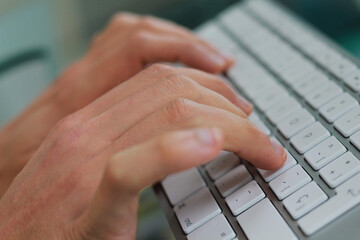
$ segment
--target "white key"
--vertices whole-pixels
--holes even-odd
[[[222,212],[221,211],[218,205],[210,192],[207,188],[204,188],[198,192],[177,205],[173,208],[177,217],[184,232],[187,234],[191,232],[217,215]]]
[[[294,83],[294,89],[300,96],[304,96],[309,93],[314,89],[323,84],[329,83],[327,76],[320,72],[317,71],[313,73],[309,75],[308,75],[299,81]]]
[[[226,197],[232,193],[240,187],[252,180],[252,177],[244,165],[239,165],[226,174],[215,181],[215,184],[217,188],[223,197]]]
[[[288,93],[282,88],[278,89],[280,90],[271,90],[271,91],[266,93],[261,96],[259,94],[259,97],[255,99],[255,102],[262,111],[264,111],[273,106],[277,103],[281,101],[284,97],[288,96]]]
[[[278,198],[279,199],[281,200],[288,196],[303,186],[307,183],[311,181],[310,177],[300,165],[296,165],[276,178],[269,183],[270,188],[271,188]]]
[[[236,235],[235,233],[226,219],[223,214],[219,214],[214,218],[197,229],[188,235],[187,238],[189,240],[198,240],[202,239],[211,240],[229,240],[233,239]]]
[[[256,120],[252,122],[262,131],[266,134],[270,136],[271,134],[271,132],[269,128],[259,119],[260,120]]]
[[[353,90],[353,91],[358,92],[360,89],[360,70],[357,70],[348,75],[343,78],[343,80],[347,86]]]
[[[235,154],[230,152],[222,151],[216,158],[207,164],[206,164],[205,168],[212,180],[216,180],[217,179],[232,169],[239,164],[240,164],[240,160],[239,159]]]
[[[334,122],[334,125],[335,127],[343,136],[348,137],[360,129],[360,106],[357,107],[353,109],[342,117]]]
[[[332,221],[339,218],[343,214],[348,211],[355,206],[360,203],[360,174],[358,174],[335,189],[337,194],[298,221],[299,226],[305,234],[309,236],[328,224]]]
[[[319,109],[320,114],[329,122],[331,123],[342,116],[347,112],[358,105],[358,104],[357,100],[347,93],[344,93],[339,96]]]
[[[286,223],[283,218],[267,198],[265,198],[254,206],[237,217],[237,220],[248,239],[255,240],[273,239],[280,240],[291,240],[298,239]]]
[[[258,202],[265,197],[265,194],[255,181],[250,182],[233,193],[225,199],[226,202],[235,217],[252,206]]]
[[[315,147],[304,154],[305,158],[305,159],[311,166],[314,170],[318,170],[339,156],[346,152],[346,149],[333,135],[325,140]]]
[[[238,215],[258,202],[265,197],[265,193],[264,193],[256,182],[257,181],[252,181],[247,184],[236,191],[226,198],[225,199],[226,203],[229,207],[233,215],[236,216]]]
[[[338,185],[342,183],[355,174],[360,171],[360,162],[351,152],[347,152],[330,163],[319,171],[320,175],[331,188],[337,187]]]
[[[359,150],[360,150],[360,131],[359,131],[354,134],[350,136],[350,140],[353,145]]]
[[[303,154],[319,143],[325,139],[330,136],[330,135],[329,131],[318,122],[315,122],[291,138],[290,141],[291,143],[300,154]]]
[[[350,74],[355,71],[356,71],[357,68],[355,64],[344,58],[343,58],[339,60],[334,62],[334,63],[329,64],[329,70],[333,73],[339,78],[341,79],[346,76]]]
[[[175,205],[182,201],[189,196],[200,190],[202,188],[206,186],[206,185],[199,172],[195,167],[191,169],[187,170],[177,173],[171,175],[167,177],[162,181],[162,185],[172,205]]]
[[[314,108],[317,109],[323,105],[330,100],[341,94],[342,90],[342,89],[333,82],[330,82],[329,84],[321,86],[317,89],[313,91],[305,96],[306,101]]]
[[[288,116],[297,110],[300,109],[301,106],[294,98],[290,97],[285,100],[281,102],[277,105],[271,108],[267,111],[266,110],[266,115],[270,121],[274,124],[276,124],[286,117]]]
[[[285,207],[294,219],[298,219],[328,199],[327,195],[320,189],[320,187],[313,181],[308,184],[291,195],[283,201]]]
[[[287,153],[287,159],[284,164],[280,169],[276,170],[268,170],[258,169],[259,172],[266,182],[270,182],[271,181],[289,169],[297,163],[295,159],[293,157],[288,151]]]
[[[282,135],[289,139],[291,137],[309,125],[315,121],[315,119],[306,109],[302,109],[295,112],[289,117],[286,118],[278,123],[277,126]]]

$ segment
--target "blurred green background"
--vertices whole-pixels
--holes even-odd
[[[120,11],[127,11],[142,14],[150,14],[169,19],[193,29],[238,0],[100,0],[0,0],[0,126],[17,114],[65,68],[85,52],[92,36],[103,29],[113,14]],[[360,16],[359,12],[360,0],[278,0],[293,9],[356,56],[360,56]],[[138,239],[172,239],[173,237],[151,189],[142,192],[139,214]]]

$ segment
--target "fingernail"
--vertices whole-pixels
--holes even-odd
[[[202,144],[207,145],[215,145],[221,138],[221,133],[218,129],[212,128],[214,129],[197,129],[195,133],[198,139]]]
[[[226,61],[224,57],[218,54],[214,54],[212,53],[209,55],[211,60],[212,61],[216,63],[216,65],[222,66],[224,65]]]
[[[272,145],[275,150],[278,154],[279,155],[283,158],[285,157],[286,153],[285,149],[276,141],[275,140],[271,140]]]

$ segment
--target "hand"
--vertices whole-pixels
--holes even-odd
[[[224,56],[208,44],[195,36],[189,31],[177,25],[151,17],[141,17],[129,14],[118,14],[113,19],[105,31],[96,38],[87,54],[79,61],[68,68],[49,89],[44,92],[34,103],[0,132],[0,197],[40,145],[49,131],[59,120],[86,105],[139,71],[149,63],[159,61],[180,61],[191,66],[215,73],[224,71],[231,65],[232,60]],[[251,112],[251,106],[243,99],[240,103],[245,112]]]
[[[2,239],[134,239],[136,224],[136,211],[139,191],[146,186],[164,177],[168,174],[202,164],[216,156],[222,148],[235,152],[242,158],[251,161],[257,168],[274,169],[282,165],[286,157],[286,152],[281,146],[273,142],[253,124],[247,118],[246,114],[236,105],[237,97],[219,77],[196,70],[156,64],[149,67],[79,111],[67,117],[54,127],[44,142],[7,191],[0,202],[0,235]],[[194,129],[178,131],[182,129]]]

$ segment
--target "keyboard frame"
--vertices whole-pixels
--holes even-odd
[[[257,171],[256,168],[246,161],[241,161],[245,166],[270,200],[299,239],[319,240],[344,239],[358,239],[360,235],[360,204],[342,216],[314,234],[308,237],[300,230],[296,222],[290,215],[284,207],[282,203],[275,195],[270,188],[268,183],[265,182]],[[224,25],[219,20],[222,14],[226,14],[227,9],[218,16],[209,22],[216,24],[244,51],[255,59],[263,67],[276,78],[279,83],[287,89],[291,96],[297,99],[299,103],[311,113],[315,119],[325,126],[331,134],[337,138],[347,149],[360,159],[360,151],[350,143],[349,138],[344,137],[315,110],[309,105],[283,81],[281,81],[279,76],[270,69],[250,50]],[[260,118],[271,131],[273,136],[277,138],[286,148],[311,177],[329,197],[335,195],[334,190],[329,187],[320,177],[318,172],[314,171],[311,167],[297,151],[290,145],[290,141],[283,137],[277,129],[255,105],[254,109],[258,114]],[[302,25],[316,37],[330,46],[335,50],[358,66],[360,68],[360,61],[347,52],[342,48],[301,18],[284,6],[273,1],[269,1],[295,19],[298,23]],[[223,212],[232,227],[237,234],[238,239],[247,239],[247,238],[227,205],[212,181],[206,173],[204,168],[198,167],[199,171],[207,185]],[[187,239],[176,217],[172,207],[160,183],[153,187],[170,226],[176,239],[180,240]],[[336,84],[360,102],[360,93],[355,93],[348,87],[343,82],[320,65],[300,49],[289,41],[276,31],[263,19],[250,9],[242,7],[248,13],[255,19],[301,53],[327,75],[331,77]],[[246,97],[247,95],[229,79],[232,86],[239,91],[239,93]],[[228,9],[237,8],[243,3],[236,3]]]

